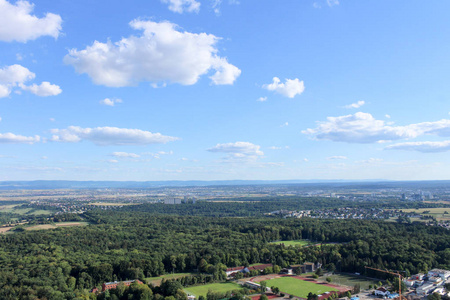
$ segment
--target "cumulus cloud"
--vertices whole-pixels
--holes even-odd
[[[292,79],[286,79],[285,83],[281,83],[280,79],[278,77],[274,77],[272,83],[270,84],[264,84],[263,87],[264,88],[270,91],[273,91],[286,97],[291,98],[296,97],[294,96],[299,95],[304,92],[305,87],[304,86],[304,82],[299,80],[298,78]]]
[[[22,89],[25,90],[29,91],[34,94],[41,97],[54,96],[58,95],[62,92],[61,88],[57,85],[52,84],[48,82],[44,81],[39,85],[34,84],[30,86],[21,85]]]
[[[260,146],[253,144],[249,142],[236,142],[234,143],[227,143],[219,144],[207,150],[211,152],[227,153],[229,155],[225,159],[225,161],[253,161],[265,154],[260,150]]]
[[[92,142],[97,145],[103,146],[112,145],[142,145],[160,143],[165,143],[180,139],[176,137],[166,136],[159,133],[154,133],[137,129],[132,129],[112,127],[83,128],[76,126],[70,126],[66,129],[53,129],[50,131],[54,134],[51,140],[57,142],[79,142],[83,140],[87,140]]]
[[[445,140],[447,141],[435,142],[428,141],[422,142],[411,142],[399,143],[395,144],[385,147],[385,149],[392,150],[402,150],[417,151],[425,153],[440,152],[450,151],[450,140]]]
[[[29,91],[34,94],[40,96],[52,96],[57,95],[62,92],[59,86],[52,84],[48,82],[43,82],[39,85],[33,84],[28,86],[24,83],[35,78],[35,74],[28,69],[18,64],[14,64],[0,69],[0,98],[9,96],[13,88],[18,87],[24,90]]]
[[[366,102],[361,100],[359,101],[358,101],[354,103],[344,106],[345,108],[349,109],[354,108],[358,108],[364,105],[365,103]]]
[[[401,126],[393,126],[392,123],[387,123],[382,120],[378,120],[368,113],[358,112],[354,114],[336,117],[327,117],[327,121],[323,122],[319,122],[317,127],[313,129],[307,129],[301,132],[313,136],[317,139],[324,139],[328,140],[352,143],[368,143],[383,142],[402,139],[414,138],[426,134],[432,134],[445,137],[450,135],[450,120],[446,119],[433,122],[425,122]]]
[[[7,42],[16,41],[21,42],[25,42],[36,39],[42,36],[50,36],[57,38],[59,35],[62,28],[61,26],[62,20],[60,16],[52,13],[46,13],[45,17],[41,18],[31,14],[34,8],[34,5],[26,1],[17,1],[14,5],[5,0],[0,0],[0,40]]]
[[[194,12],[198,13],[200,8],[200,3],[194,0],[161,0],[162,3],[169,4],[168,8],[172,11],[180,14],[184,12]]]
[[[257,100],[257,101],[262,102],[266,101],[267,99],[267,97],[259,97]]]
[[[332,157],[327,157],[327,160],[344,160],[348,158],[345,156],[330,156]]]
[[[143,155],[151,156],[152,157],[156,159],[161,159],[159,158],[163,155],[172,155],[173,153],[173,151],[160,151],[156,153],[147,152],[142,154]]]
[[[115,157],[122,158],[138,158],[141,156],[139,155],[134,153],[120,152],[113,152],[111,155]]]
[[[120,99],[114,99],[106,98],[102,100],[100,100],[100,104],[102,104],[108,106],[115,106],[116,103],[120,103],[124,102]]]
[[[327,0],[327,5],[330,7],[337,5],[341,4],[339,2],[339,0]]]
[[[0,144],[3,143],[19,143],[32,144],[36,143],[40,141],[40,136],[36,135],[32,137],[22,136],[23,135],[18,135],[11,133],[0,133]]]
[[[182,31],[174,24],[166,21],[160,23],[136,19],[129,23],[133,29],[142,30],[142,34],[138,36],[131,36],[114,43],[110,41],[104,43],[96,41],[90,46],[83,50],[71,49],[64,59],[65,63],[73,65],[77,73],[87,73],[96,84],[114,87],[133,86],[143,81],[152,83],[169,82],[185,85],[194,85],[201,76],[213,71],[211,78],[213,84],[233,84],[241,72],[238,68],[228,63],[226,59],[217,55],[218,51],[216,44],[219,38],[211,34],[203,33],[193,33]]]

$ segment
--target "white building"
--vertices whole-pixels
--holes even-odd
[[[431,277],[439,276],[440,277],[445,281],[446,280],[450,277],[450,272],[449,270],[437,269],[433,269],[428,272],[428,276]]]

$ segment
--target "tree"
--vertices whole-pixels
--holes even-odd
[[[280,291],[278,287],[274,286],[272,286],[271,289],[273,293],[277,295],[279,292]]]
[[[433,293],[427,296],[427,300],[441,300],[441,295],[437,293]]]
[[[260,284],[261,294],[264,294],[266,292],[267,286],[267,282],[265,281],[261,281]]]
[[[331,282],[332,280],[332,278],[330,277],[326,277],[326,281],[328,282]]]
[[[262,293],[259,299],[260,300],[268,300],[268,299],[267,295],[263,294]]]

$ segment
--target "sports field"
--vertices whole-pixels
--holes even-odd
[[[224,293],[230,291],[244,289],[241,285],[233,283],[212,283],[214,284],[209,284],[192,287],[183,290],[188,294],[193,295],[194,295],[198,298],[199,296],[203,296],[206,298],[207,294],[209,290],[216,292]]]
[[[307,295],[311,292],[318,295],[326,292],[337,291],[337,289],[331,287],[324,284],[318,284],[313,282],[307,281],[292,277],[281,277],[272,279],[266,281],[267,287],[271,287],[274,286],[279,288],[281,292],[296,296],[298,297],[307,298]]]

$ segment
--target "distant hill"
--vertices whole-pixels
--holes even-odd
[[[298,188],[309,188],[322,189],[333,188],[356,189],[372,189],[395,188],[431,189],[442,188],[450,188],[450,180],[434,181],[390,181],[384,180],[374,181],[364,180],[360,181],[352,180],[311,180],[234,180],[212,181],[116,181],[77,181],[55,180],[17,181],[0,181],[0,190],[29,189],[87,189],[110,188],[121,188],[134,189],[168,187],[223,186],[268,185],[276,185],[295,186]]]

